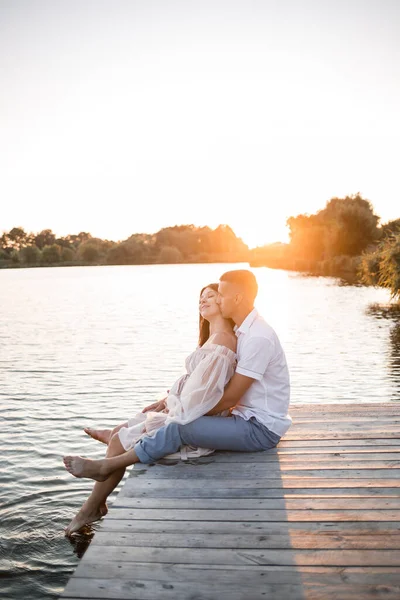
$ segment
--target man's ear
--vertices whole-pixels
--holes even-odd
[[[238,293],[236,294],[235,295],[235,304],[238,305],[243,301],[243,294],[239,293]]]

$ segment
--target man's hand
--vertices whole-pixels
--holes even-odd
[[[149,411],[158,412],[160,412],[166,409],[166,403],[167,395],[166,397],[146,407],[142,410],[142,413],[145,413]],[[169,389],[168,392],[169,394]]]
[[[206,416],[213,416],[225,410],[232,410],[255,380],[253,379],[235,372],[233,376],[225,388],[223,396],[216,406],[206,413]]]

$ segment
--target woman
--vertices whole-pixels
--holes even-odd
[[[210,284],[201,289],[199,305],[199,346],[186,358],[186,367],[187,373],[175,382],[165,401],[152,405],[126,423],[119,425],[113,430],[98,431],[90,429],[84,430],[91,436],[108,444],[106,458],[119,455],[131,449],[142,435],[151,435],[159,428],[174,421],[184,425],[204,415],[217,405],[223,394],[226,385],[234,373],[236,362],[236,337],[233,331],[233,320],[223,318],[217,303],[218,284]],[[96,481],[89,497],[66,529],[66,536],[78,531],[83,527],[100,519],[107,513],[106,499],[123,477],[126,468],[115,470],[105,481]],[[80,466],[85,459],[66,456],[63,460],[67,470],[79,478]]]

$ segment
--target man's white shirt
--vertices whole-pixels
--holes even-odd
[[[259,314],[257,310],[253,309],[240,326],[234,329],[238,339],[237,346],[238,361],[236,372],[255,380],[232,411],[232,413],[247,420],[254,417],[271,431],[280,436],[284,435],[292,423],[292,419],[288,413],[290,398],[290,379],[285,355],[277,335],[273,329]]]

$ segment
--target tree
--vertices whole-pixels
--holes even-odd
[[[20,258],[19,253],[16,249],[12,249],[10,256],[12,263],[17,264],[20,262]]]
[[[155,236],[148,234],[134,234],[120,244],[125,245],[129,255],[129,264],[147,264],[155,262],[156,258],[156,251]]]
[[[380,235],[378,225],[379,217],[374,214],[372,205],[369,201],[362,198],[360,194],[340,198],[333,198],[327,202],[325,208],[312,215],[299,215],[295,217],[290,217],[287,221],[290,231],[291,247],[298,257],[315,261],[345,255],[358,256],[370,245],[376,243]]]
[[[63,244],[64,246],[66,242],[67,243],[75,249],[77,249],[80,245],[81,244],[91,239],[92,237],[90,233],[85,232],[81,232],[77,235],[73,234],[68,235],[63,238]]]
[[[0,248],[4,251],[6,251],[9,247],[9,242],[8,235],[5,231],[0,238]]]
[[[230,255],[230,258],[235,258],[239,260],[244,260],[248,254],[248,248],[241,239],[237,237],[228,225],[219,225],[214,231],[207,227],[197,227],[192,224],[164,228],[155,234],[155,238],[154,249],[159,257],[163,247],[174,247],[180,252],[182,259],[189,261],[198,260],[199,256],[205,253],[212,254],[217,257]]]
[[[327,229],[329,238],[328,243],[332,256],[345,255],[355,256],[360,254],[371,244],[377,241],[379,237],[379,232],[378,227],[379,217],[374,214],[372,204],[367,200],[363,199],[359,193],[354,195],[343,198],[332,198],[326,205],[325,209],[321,210],[319,215]]]
[[[61,255],[61,247],[55,244],[53,244],[49,246],[46,245],[43,249],[42,252],[42,262],[46,264],[50,264],[57,263],[60,261]]]
[[[75,253],[72,248],[66,247],[62,247],[61,252],[61,260],[64,262],[72,262],[75,258]]]
[[[78,252],[84,261],[92,263],[101,261],[106,254],[107,254],[108,250],[114,246],[114,242],[111,242],[107,240],[103,240],[99,238],[92,238],[92,237],[86,241],[81,243],[79,247]]]
[[[45,246],[49,246],[49,247],[55,244],[56,238],[51,229],[46,229],[44,230],[43,230],[38,234],[34,237],[34,243],[40,250],[44,249]]]
[[[100,256],[100,251],[98,245],[89,241],[81,244],[79,248],[79,253],[82,258],[85,262],[93,263],[98,261]]]
[[[234,255],[246,255],[248,251],[248,248],[239,237],[238,239],[230,226],[221,224],[211,233],[211,244],[212,251],[218,254],[226,254],[231,253]]]
[[[290,243],[292,255],[299,259],[303,259],[315,261],[321,260],[325,256],[327,241],[327,231],[322,218],[318,215],[306,215],[302,214],[295,217],[291,217],[287,219],[286,223],[289,228]]]
[[[41,256],[41,252],[35,245],[27,246],[20,251],[22,262],[28,265],[36,264],[40,262]]]
[[[182,257],[181,253],[177,248],[169,246],[162,247],[158,256],[158,262],[164,264],[174,264],[182,262]]]
[[[26,233],[24,229],[20,227],[14,227],[7,233],[3,234],[2,239],[1,239],[3,247],[12,249],[19,250],[29,244],[30,236]]]
[[[128,246],[125,242],[114,246],[107,252],[106,262],[111,265],[121,265],[132,264],[131,258],[131,254]]]

